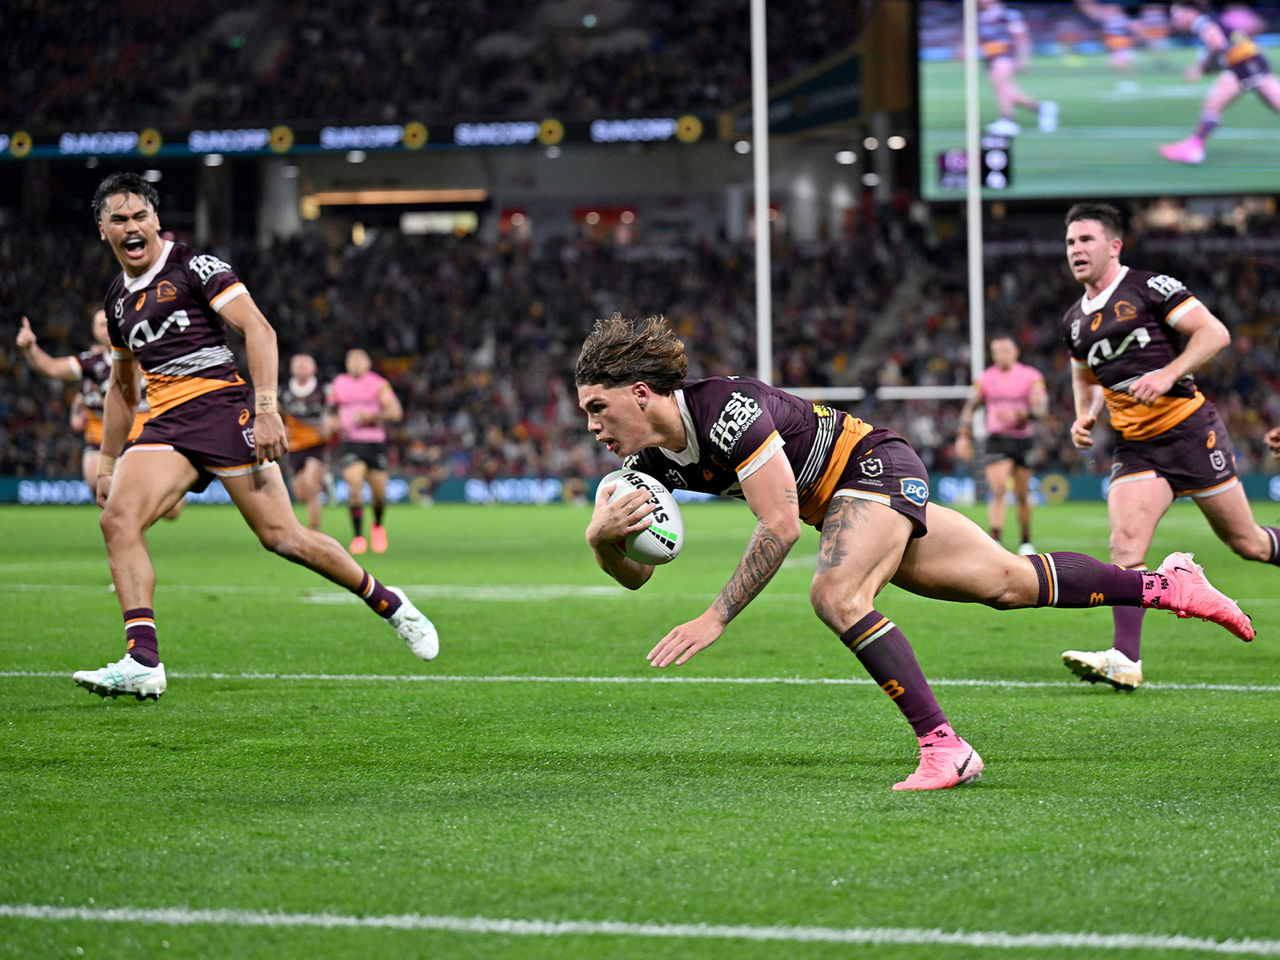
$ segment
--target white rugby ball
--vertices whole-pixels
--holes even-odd
[[[610,503],[635,490],[646,490],[651,496],[647,502],[654,505],[654,510],[648,516],[652,523],[647,529],[627,535],[624,541],[624,552],[630,558],[641,563],[657,565],[670,562],[680,553],[684,540],[684,526],[679,506],[672,494],[662,483],[646,473],[631,469],[620,469],[610,473],[601,480],[602,485],[617,484],[610,498]]]

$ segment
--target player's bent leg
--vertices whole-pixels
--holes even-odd
[[[887,506],[854,497],[835,497],[824,520],[815,573],[811,587],[810,599],[816,614],[838,636],[870,611],[878,594],[894,575],[910,537],[911,521]]]
[[[278,467],[272,463],[262,470],[224,479],[224,486],[246,521],[265,547],[283,557],[308,568],[356,594],[393,627],[415,655],[423,659],[433,659],[438,651],[438,636],[434,626],[399,589],[385,586],[371,576],[328,534],[304,526],[295,514]]]
[[[1239,556],[1248,560],[1267,562],[1275,562],[1277,541],[1274,532],[1270,532],[1255,521],[1242,484],[1237,483],[1228,489],[1213,495],[1195,498],[1196,503],[1204,514],[1215,534]]]
[[[908,543],[893,583],[912,592],[936,599],[965,602],[977,602],[1003,609],[1035,606],[1039,593],[1039,579],[1030,559],[1010,553],[984,533],[978,525],[963,515],[946,507],[930,502],[926,510],[927,534]]]
[[[123,610],[152,606],[156,576],[145,541],[145,531],[195,483],[198,477],[196,469],[186,457],[170,448],[144,446],[130,448],[118,461],[112,479],[109,497],[99,518],[118,599]]]
[[[1012,473],[1013,463],[1012,459],[1004,459],[986,465],[986,477],[988,489],[988,510],[989,528],[994,537],[1003,529],[1007,510],[1007,497],[1010,477]]]

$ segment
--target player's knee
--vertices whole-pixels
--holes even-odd
[[[868,612],[872,604],[836,584],[815,580],[811,587],[810,600],[815,613],[822,622],[837,633],[841,632]]]
[[[1224,538],[1226,543],[1234,553],[1246,560],[1265,561],[1270,558],[1270,543],[1265,534],[1255,535],[1254,530],[1247,533],[1233,533]]]

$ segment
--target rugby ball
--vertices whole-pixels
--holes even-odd
[[[620,469],[606,475],[601,481],[601,485],[617,484],[609,499],[609,503],[635,490],[645,490],[651,495],[647,502],[654,505],[654,509],[648,516],[652,522],[648,528],[628,535],[624,541],[624,554],[637,562],[655,565],[670,562],[681,552],[684,539],[684,527],[680,509],[671,492],[659,481],[647,474],[634,469]]]

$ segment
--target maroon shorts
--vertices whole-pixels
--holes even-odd
[[[857,443],[850,454],[832,495],[832,501],[839,497],[853,497],[883,504],[909,518],[913,525],[913,537],[922,537],[927,533],[926,508],[929,496],[929,486],[927,470],[918,455],[907,441],[893,431],[882,427],[875,427]]]
[[[1207,497],[1221,492],[1238,482],[1233,448],[1225,427],[1214,405],[1207,401],[1191,415],[1167,431],[1149,440],[1127,441],[1118,437],[1114,446],[1111,484],[1159,476],[1168,482],[1176,496]]]
[[[170,448],[182,454],[200,471],[200,478],[192,488],[198,492],[206,488],[213,478],[246,474],[267,468],[270,464],[257,462],[254,445],[251,388],[246,382],[227,386],[196,397],[149,419],[130,451],[152,448]]]

